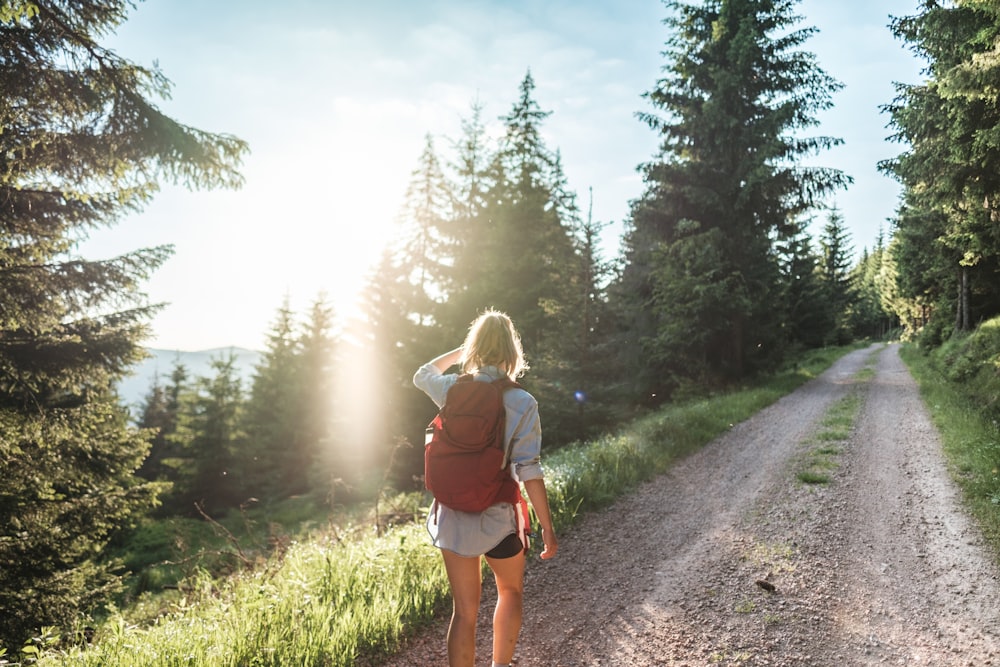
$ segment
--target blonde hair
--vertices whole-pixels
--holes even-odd
[[[520,337],[511,320],[506,314],[490,308],[477,317],[471,324],[463,346],[461,365],[464,372],[473,372],[487,366],[504,366],[510,378],[519,378],[529,367],[524,357]]]

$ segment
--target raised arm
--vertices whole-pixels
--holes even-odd
[[[429,362],[431,364],[443,373],[445,371],[453,365],[459,362],[461,358],[463,349],[462,347],[458,347],[435,358]]]

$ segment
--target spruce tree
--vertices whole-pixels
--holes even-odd
[[[850,244],[850,235],[845,226],[843,217],[835,207],[829,214],[820,239],[822,254],[820,270],[824,288],[824,301],[831,312],[831,329],[827,335],[827,343],[841,345],[850,341],[851,335],[848,314],[849,307],[855,299],[856,295],[851,275],[853,248]]]
[[[301,410],[302,403],[300,343],[296,334],[296,324],[287,295],[278,311],[267,338],[266,349],[255,370],[242,423],[248,442],[236,459],[238,473],[236,482],[244,498],[254,497],[263,502],[274,500],[294,491],[303,491],[301,481],[304,475],[298,453],[302,449]]]
[[[418,166],[412,173],[400,216],[401,242],[394,260],[408,270],[408,283],[414,292],[407,298],[406,308],[412,313],[411,317],[419,325],[435,326],[449,281],[454,249],[454,238],[449,238],[449,219],[455,207],[454,197],[436,150],[432,135],[427,135],[424,148],[418,160]]]
[[[568,194],[558,152],[550,150],[542,135],[542,123],[552,112],[543,110],[535,98],[535,81],[529,70],[519,86],[519,95],[508,114],[501,117],[506,130],[490,167],[486,203],[476,222],[478,228],[464,245],[458,276],[468,276],[464,290],[454,302],[467,325],[483,307],[492,306],[507,312],[518,327],[535,368],[525,383],[544,407],[549,443],[556,443],[569,437],[578,414],[573,385],[576,373],[574,350],[580,329],[582,265],[574,234],[580,224],[574,198]]]
[[[777,245],[779,264],[781,275],[782,311],[785,317],[783,341],[794,347],[816,348],[825,344],[833,325],[833,312],[824,296],[824,284],[819,269],[820,259],[813,250],[811,239],[805,224],[798,224],[795,232],[785,233]]]
[[[701,3],[669,2],[671,36],[667,44],[665,75],[646,96],[657,112],[639,115],[661,138],[660,155],[642,168],[647,190],[633,206],[625,243],[627,265],[618,292],[629,304],[622,310],[633,315],[621,337],[637,351],[632,376],[638,378],[640,395],[663,394],[677,368],[691,377],[738,378],[775,362],[782,315],[773,240],[831,191],[850,182],[839,170],[801,166],[801,157],[841,143],[830,137],[801,137],[798,133],[817,124],[815,114],[831,105],[831,93],[840,87],[816,64],[814,55],[800,49],[815,29],[796,29],[795,0],[707,0]],[[692,291],[681,293],[669,280],[685,280]],[[719,301],[728,292],[728,308]]]
[[[897,217],[898,246],[893,250],[907,297],[931,299],[936,321],[928,334],[934,342],[953,330],[969,330],[977,320],[1000,313],[1000,236],[997,232],[1000,215],[1000,92],[1000,64],[995,47],[1000,36],[1000,5],[994,0],[981,0],[952,3],[927,2],[919,14],[893,20],[893,34],[907,42],[915,53],[927,59],[926,80],[914,85],[897,84],[897,98],[887,106],[896,138],[908,146],[897,158],[884,162],[881,168],[898,178],[904,187],[904,206]],[[931,262],[931,274],[942,276],[939,282],[923,293],[906,290],[905,282],[919,282]]]
[[[155,480],[163,476],[162,460],[168,447],[167,435],[171,420],[168,410],[168,397],[166,388],[156,374],[153,379],[151,386],[144,399],[138,423],[141,428],[149,429],[151,434],[149,453],[136,474],[148,480]]]
[[[868,338],[877,340],[885,338],[891,330],[893,322],[891,316],[884,310],[879,277],[883,269],[885,249],[881,235],[873,252],[864,249],[860,258],[851,271],[851,279],[855,295],[848,307],[848,323],[853,340]]]
[[[289,488],[293,492],[311,491],[329,492],[330,470],[326,463],[340,464],[335,457],[343,443],[338,440],[336,431],[337,419],[340,412],[336,397],[335,379],[340,345],[340,333],[336,326],[335,313],[325,294],[320,294],[312,304],[299,343],[300,365],[299,392],[302,398],[298,410],[300,423],[301,445],[293,454],[295,475]]]
[[[418,324],[412,317],[414,291],[408,280],[409,270],[396,248],[385,248],[379,262],[371,272],[361,296],[362,317],[350,321],[339,346],[340,369],[356,379],[338,383],[335,398],[339,420],[335,440],[344,472],[338,476],[353,484],[363,482],[362,473],[383,474],[397,447],[408,445],[409,454],[401,457],[403,472],[399,480],[412,485],[412,476],[422,472],[422,449],[424,428],[432,416],[426,399],[411,383],[418,364],[439,353],[443,347],[457,342],[443,339],[434,326]],[[394,477],[400,470],[392,470]]]
[[[438,312],[437,323],[442,339],[460,340],[465,334],[468,325],[475,315],[469,316],[470,308],[475,309],[474,297],[467,299],[463,296],[471,284],[478,279],[477,265],[473,260],[479,244],[484,242],[484,212],[496,179],[502,175],[495,169],[497,149],[488,138],[482,116],[484,108],[477,99],[472,105],[470,116],[463,118],[461,123],[462,135],[452,143],[456,155],[448,164],[450,171],[448,186],[452,194],[453,211],[447,216],[444,228],[441,263],[445,268],[444,294]]]
[[[169,516],[189,509],[179,506],[180,497],[177,485],[187,460],[184,441],[177,432],[179,422],[190,392],[188,371],[178,355],[173,364],[167,383],[163,385],[156,379],[144,403],[138,425],[151,433],[151,446],[149,454],[137,474],[149,480],[159,482],[164,485],[159,497],[160,505],[156,511],[157,515]]]
[[[170,248],[148,248],[110,259],[84,259],[74,252],[87,233],[143,208],[165,179],[196,187],[237,186],[241,179],[235,170],[247,147],[241,140],[188,127],[163,115],[152,101],[167,96],[170,84],[160,71],[133,64],[98,43],[124,21],[132,2],[109,0],[2,2],[0,6],[0,236],[0,464],[4,478],[0,506],[0,644],[15,647],[41,624],[68,627],[79,614],[105,599],[117,586],[111,565],[94,562],[108,538],[153,504],[151,488],[133,475],[148,451],[147,435],[131,425],[114,392],[115,384],[141,356],[140,346],[155,308],[140,293],[141,282],[170,254]]]
[[[499,148],[493,155],[485,177],[486,187],[482,205],[464,225],[455,241],[458,245],[454,268],[454,292],[447,296],[457,329],[463,330],[483,307],[493,306],[504,310],[514,318],[524,337],[537,347],[546,336],[560,335],[553,323],[557,318],[548,308],[566,305],[572,291],[571,282],[576,276],[572,232],[575,222],[556,206],[562,178],[556,155],[548,148],[541,134],[541,124],[552,112],[542,110],[534,96],[535,82],[529,70],[519,86],[519,96],[508,114],[501,117],[505,130]]]
[[[563,428],[568,429],[566,440],[581,440],[607,429],[616,421],[614,414],[620,391],[616,356],[612,352],[613,319],[607,296],[607,286],[613,275],[613,264],[604,258],[601,248],[601,234],[608,224],[593,219],[593,192],[590,188],[590,203],[586,219],[582,221],[575,236],[580,271],[575,309],[576,331],[567,331],[567,356],[575,374],[570,384],[577,411],[576,419],[566,419]]]
[[[235,355],[231,353],[211,359],[211,375],[197,378],[192,391],[184,397],[185,405],[181,412],[176,435],[183,444],[187,461],[178,484],[181,510],[186,514],[196,516],[202,513],[221,513],[248,500],[238,475],[239,467],[237,463],[246,449],[243,413],[245,409],[245,398],[241,380],[237,373]]]

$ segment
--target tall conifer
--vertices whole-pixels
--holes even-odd
[[[303,491],[300,480],[304,478],[299,452],[302,448],[301,417],[301,406],[304,399],[300,380],[303,370],[300,357],[300,344],[296,331],[296,324],[288,295],[278,310],[267,338],[266,349],[255,370],[242,424],[247,436],[247,449],[239,455],[238,479],[234,481],[246,497],[255,497],[260,501],[275,500],[293,491]]]
[[[887,106],[896,138],[907,145],[899,157],[882,163],[882,168],[898,178],[904,187],[904,205],[898,214],[894,253],[905,296],[931,301],[935,324],[927,333],[932,344],[952,330],[969,330],[977,320],[1000,313],[1000,169],[1000,59],[996,48],[1000,35],[1000,4],[993,0],[969,0],[952,3],[925,2],[919,14],[893,20],[893,34],[909,43],[913,51],[927,60],[926,79],[918,84],[897,84],[897,98]],[[920,285],[936,274],[932,285]]]
[[[849,307],[857,296],[854,286],[851,273],[853,262],[853,248],[850,244],[850,235],[845,226],[843,216],[835,207],[828,215],[820,240],[822,255],[820,270],[824,288],[824,300],[826,307],[830,309],[832,326],[826,341],[832,344],[844,344],[850,341],[852,337],[849,320]]]
[[[147,452],[146,435],[131,427],[111,388],[140,356],[139,346],[155,308],[139,292],[142,281],[169,256],[169,248],[144,249],[112,259],[90,260],[75,255],[77,244],[91,232],[143,207],[166,178],[191,186],[237,186],[241,180],[235,169],[247,146],[240,140],[187,127],[163,115],[151,100],[167,96],[170,84],[159,70],[137,66],[97,42],[124,21],[132,2],[113,0],[4,2],[0,4],[0,255],[0,462],[4,477],[0,498],[0,644],[15,646],[40,624],[69,625],[79,613],[106,597],[116,583],[109,567],[92,560],[111,535],[152,503],[150,490],[133,476]]]
[[[799,132],[817,124],[815,113],[831,105],[831,93],[840,86],[820,69],[813,54],[799,49],[814,32],[814,28],[796,29],[795,0],[708,0],[698,3],[668,1],[671,36],[667,43],[665,75],[646,96],[658,112],[639,115],[661,137],[660,156],[642,167],[647,190],[633,207],[626,242],[626,270],[620,290],[634,316],[622,337],[641,351],[633,372],[643,396],[670,391],[671,375],[738,377],[774,362],[781,319],[773,240],[828,193],[850,181],[836,170],[800,165],[801,157],[841,143],[836,138],[799,136]],[[673,280],[685,280],[691,291],[679,291]],[[719,299],[728,293],[728,305]]]

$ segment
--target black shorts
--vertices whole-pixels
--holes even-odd
[[[524,549],[523,545],[519,537],[516,533],[512,533],[505,538],[495,547],[485,554],[487,557],[495,559],[504,559],[514,557]]]

